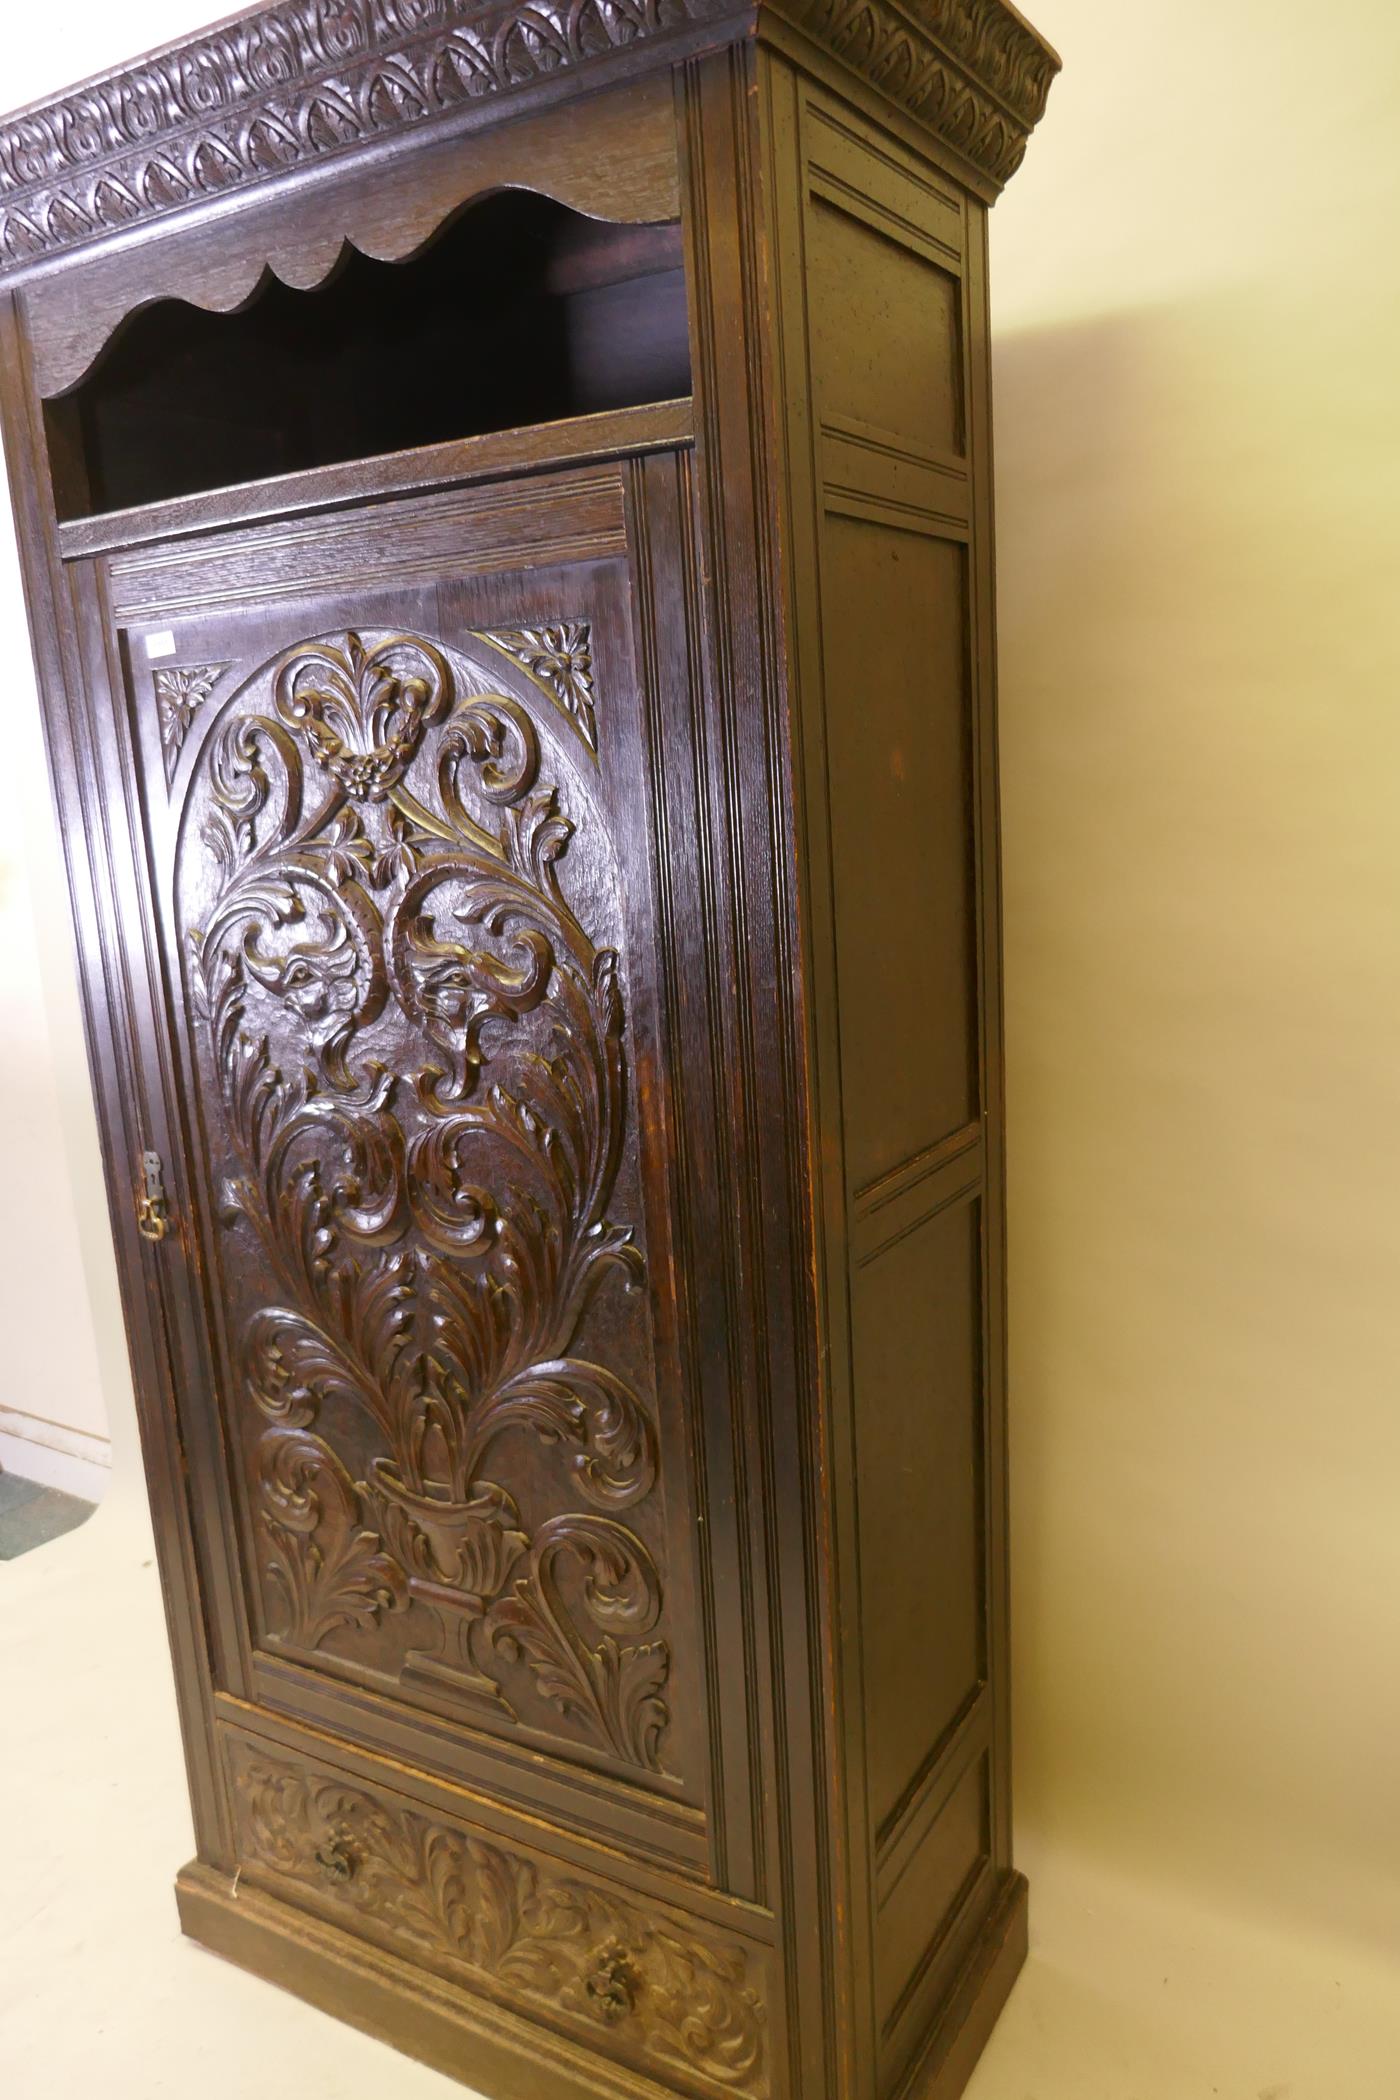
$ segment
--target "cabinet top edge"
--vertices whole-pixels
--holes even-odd
[[[267,186],[408,133],[441,135],[515,114],[530,101],[571,95],[784,25],[797,31],[958,152],[998,190],[1016,169],[1061,61],[1008,0],[271,0],[0,118],[0,281],[252,185]]]

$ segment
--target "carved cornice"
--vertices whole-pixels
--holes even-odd
[[[190,38],[48,102],[36,104],[0,125],[0,273],[179,208],[443,118],[485,98],[511,94],[549,76],[734,11],[730,0],[407,0],[285,0]]]
[[[1060,61],[1054,50],[1003,0],[829,0],[776,0],[776,5],[806,33],[889,100],[934,133],[1000,190],[1021,163],[1030,132],[1039,120]]]
[[[746,29],[764,9],[741,0],[282,0],[26,110],[0,124],[0,275],[171,212],[419,126],[445,123],[466,106],[524,91],[547,77],[614,57],[645,41],[671,45],[723,24]],[[778,0],[773,8],[951,146],[998,187],[1015,170],[1059,64],[1054,54],[1003,0]]]

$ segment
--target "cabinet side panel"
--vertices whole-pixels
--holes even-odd
[[[900,436],[913,450],[962,451],[962,403],[959,299],[957,275],[939,268],[851,210],[849,198],[839,204],[816,197],[808,262],[813,334],[827,419],[844,416]]]
[[[831,509],[827,515],[822,566],[842,1065],[852,1078],[843,1095],[847,1175],[862,1191],[973,1121],[978,1109],[970,712],[965,645],[966,605],[965,549],[959,544],[874,517],[857,519]]]
[[[959,1203],[922,1222],[860,1269],[852,1286],[862,1631],[865,1665],[869,1810],[878,1844],[889,1831],[958,1717],[975,1696],[983,1671],[980,1495],[982,1472],[979,1221],[976,1206]]]
[[[990,669],[990,540],[980,211],[953,182],[814,85],[775,67],[771,96],[776,151],[787,147],[796,179],[785,252],[803,297],[806,369],[789,405],[789,430],[807,468],[794,474],[792,585],[801,636],[801,717],[811,874],[812,1016],[822,1138],[825,1317],[831,1352],[832,1504],[842,1605],[841,1700],[848,1825],[859,1866],[852,1904],[862,2090],[892,2091],[916,2075],[1006,1880],[1000,1633],[1002,1316],[995,782]]]

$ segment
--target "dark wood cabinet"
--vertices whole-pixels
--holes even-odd
[[[959,2092],[1025,1950],[1025,1886],[1011,1865],[1006,1648],[1003,1175],[985,215],[1041,110],[1057,61],[1001,0],[471,4],[452,0],[283,0],[0,125],[0,348],[5,436],[72,894],[94,1076],[199,1838],[178,1897],[194,1937],[492,2094],[836,2100]]]

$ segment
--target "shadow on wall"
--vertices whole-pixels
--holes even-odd
[[[1018,1802],[1023,1861],[1071,1845],[1245,1909],[1275,1909],[1391,1948],[1400,1936],[1400,1805],[1392,1765],[1400,1723],[1400,1288],[1400,955],[1395,924],[1400,885],[1400,651],[1392,604],[1400,482],[1400,300],[1322,301],[1300,276],[1296,292],[1265,286],[1003,339],[996,362],[1010,1161],[1013,1514]]]

